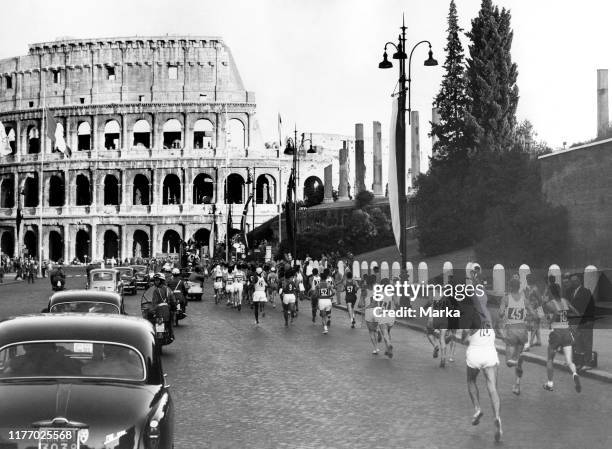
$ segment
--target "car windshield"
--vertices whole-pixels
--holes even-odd
[[[54,304],[49,311],[52,313],[101,313],[116,314],[120,313],[119,307],[117,305],[108,303],[91,301],[79,301],[75,302],[67,302]]]
[[[122,274],[120,275],[132,275],[133,273],[132,269],[127,269],[123,268],[125,269],[121,269],[117,270]]]
[[[93,273],[92,278],[93,281],[112,281],[113,279],[113,273],[111,272],[96,272],[98,273]]]
[[[0,380],[30,378],[98,378],[133,381],[142,381],[146,380],[144,360],[141,354],[133,348],[114,343],[106,343],[86,341],[39,341],[19,343],[3,347],[0,351]]]

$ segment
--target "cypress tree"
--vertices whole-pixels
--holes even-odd
[[[466,117],[466,132],[469,146],[476,152],[486,151],[499,152],[512,148],[514,131],[516,123],[516,110],[519,97],[516,82],[518,73],[516,64],[512,62],[511,49],[513,34],[510,24],[511,13],[504,8],[500,11],[497,6],[493,6],[491,0],[482,0],[481,8],[478,16],[472,20],[472,29],[467,35],[471,41],[469,48],[470,56],[467,60],[467,82],[466,91],[469,101]]]

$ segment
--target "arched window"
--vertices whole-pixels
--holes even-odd
[[[193,147],[196,149],[208,149],[213,148],[213,143],[214,131],[212,122],[206,119],[200,119],[195,122],[194,127],[194,136]]]
[[[304,185],[304,196],[305,202],[307,206],[311,206],[319,204],[323,201],[324,195],[324,187],[321,179],[315,176],[310,176],[305,180]]]
[[[149,258],[149,237],[147,233],[141,230],[135,230],[133,237],[133,244],[132,253],[133,257],[138,258],[140,257],[145,258]]]
[[[244,190],[245,182],[243,177],[239,174],[233,173],[228,176],[226,180],[225,202],[226,204],[237,203],[244,203]]]
[[[28,255],[32,256],[37,257],[38,253],[38,240],[37,235],[33,230],[28,230],[24,236],[24,245],[27,251]]]
[[[107,175],[104,179],[104,205],[119,205],[119,183],[117,179],[114,175]]]
[[[180,122],[176,119],[170,119],[164,123],[163,128],[163,148],[168,149],[172,148],[175,149],[182,148],[182,126]]]
[[[49,180],[49,207],[60,207],[64,205],[65,197],[65,189],[63,177],[59,175],[53,175]]]
[[[256,204],[272,204],[276,203],[276,183],[275,178],[267,174],[262,175],[258,176],[256,184]]]
[[[13,208],[15,204],[14,191],[14,180],[11,178],[4,178],[0,185],[0,208]]]
[[[173,204],[180,204],[182,200],[181,195],[181,184],[180,180],[178,176],[174,174],[169,174],[164,178],[163,185],[163,200],[162,204],[166,205]]]
[[[0,240],[0,251],[4,254],[10,256],[8,257],[13,257],[15,244],[13,232],[11,231],[6,231],[2,233]]]
[[[167,253],[180,253],[180,246],[181,240],[180,236],[176,231],[172,230],[167,230],[164,234],[162,241],[162,252]]]
[[[10,154],[15,154],[16,152],[16,144],[15,131],[13,127],[5,125],[4,127],[12,153]]]
[[[245,134],[245,127],[242,121],[238,119],[230,119],[228,125],[228,137],[227,135],[228,148],[233,149],[243,149],[246,147]]]
[[[111,120],[106,123],[104,130],[104,142],[105,149],[116,150],[120,148],[120,127],[119,123],[115,120]]]
[[[141,174],[137,174],[134,178],[133,189],[133,205],[150,205],[150,192],[149,181],[146,176]]]
[[[210,233],[210,229],[204,228],[199,228],[195,233],[193,237],[193,239],[195,242],[197,247],[206,246],[209,244]]]
[[[49,255],[49,260],[56,262],[63,258],[64,248],[64,241],[60,233],[56,231],[50,231],[49,236],[49,243],[48,247]]]
[[[28,142],[28,154],[35,154],[40,153],[40,134],[38,128],[35,126],[29,126],[27,130]]]
[[[25,179],[23,191],[24,195],[24,207],[36,207],[39,205],[38,176],[33,177],[31,176]]]
[[[77,259],[82,263],[87,262],[87,260],[90,256],[90,240],[89,233],[85,230],[82,229],[77,232],[76,236],[75,247],[75,254]]]
[[[208,175],[201,173],[194,179],[193,186],[193,204],[209,204],[212,202],[214,195],[214,183],[212,178]]]
[[[133,146],[140,148],[144,148],[148,149],[151,145],[151,128],[149,122],[143,119],[136,121],[133,130]]]
[[[86,175],[82,174],[78,174],[76,178],[76,206],[86,206],[91,205],[91,187],[89,179]]]
[[[89,122],[81,122],[78,126],[77,132],[78,138],[78,151],[87,151],[91,150],[91,127]]]
[[[119,239],[117,233],[111,230],[107,230],[104,234],[104,238],[103,257],[106,259],[114,258],[119,260]]]

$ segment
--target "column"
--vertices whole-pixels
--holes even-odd
[[[156,114],[154,113],[152,114],[151,115],[151,133],[150,135],[151,139],[150,146],[151,150],[155,150],[157,143],[157,137],[156,133],[157,131],[157,127],[156,129],[157,123]]]
[[[120,203],[120,207],[124,208],[127,204],[126,199],[127,195],[126,190],[127,187],[126,176],[125,170],[120,170],[120,196],[121,194]]]
[[[609,126],[609,117],[608,94],[608,69],[598,69],[597,72],[597,136],[600,137],[606,132]]]
[[[333,174],[332,169],[332,164],[329,165],[324,168],[324,202],[327,203],[333,202],[333,187],[332,178]]]
[[[383,196],[382,181],[382,138],[381,123],[375,120],[373,123],[373,192],[375,196]]]
[[[76,190],[73,188],[72,181],[70,175],[70,171],[66,168],[63,173],[64,175],[64,187],[65,191],[64,202],[64,207],[69,207],[73,205],[73,192]]]
[[[152,168],[151,173],[150,180],[150,205],[152,206],[156,204],[158,199],[157,196],[156,192],[157,178],[156,170]]]
[[[414,188],[416,179],[420,173],[420,152],[419,129],[419,111],[412,111],[411,114],[411,171],[412,175],[408,185]]]
[[[120,250],[119,261],[123,261],[127,256],[128,258],[127,239],[127,226],[125,225],[121,225],[120,228],[120,237],[121,241]]]
[[[121,144],[121,149],[126,150],[126,151],[130,149],[132,144],[129,139],[128,127],[127,120],[127,115],[122,113],[121,117],[122,121],[121,128],[122,133]]]
[[[98,242],[97,235],[97,224],[93,221],[92,221],[90,234],[89,238],[90,242],[89,244],[90,258],[91,261],[98,259],[98,255],[97,246]]]
[[[27,151],[23,151],[23,149],[21,139],[21,122],[18,118],[15,123],[15,136],[16,152],[17,160],[20,161],[22,156],[22,155],[27,153]]]
[[[158,225],[156,224],[152,224],[151,226],[150,241],[151,248],[150,253],[150,257],[155,257],[158,251],[158,247],[157,236],[158,230],[157,232]]]
[[[75,118],[70,118],[68,119],[71,123],[74,130],[71,134],[66,134],[67,140],[68,138],[69,145],[73,153],[76,153],[78,150],[78,117],[73,117]]]
[[[193,198],[191,186],[192,184],[192,173],[191,169],[187,169],[183,168],[183,181],[184,179],[183,188],[183,199],[182,204],[190,206],[193,204]]]
[[[98,199],[97,197],[98,193],[97,182],[97,177],[94,171],[93,170],[89,170],[89,178],[91,189],[91,196],[90,201],[92,208],[96,209],[95,208],[98,203]]]
[[[364,141],[363,124],[359,123],[355,125],[355,184],[353,192],[353,198],[360,192],[366,190],[365,183],[365,171],[366,169],[364,161]]]
[[[342,142],[343,146],[340,150],[339,161],[339,181],[338,194],[339,200],[349,200],[348,193],[348,148],[347,141],[345,140]]]
[[[75,240],[72,237],[70,233],[70,224],[63,224],[63,258],[65,263],[70,264],[74,257],[72,254],[73,251],[72,244]]]
[[[91,142],[91,149],[92,151],[96,151],[98,146],[98,117],[99,116],[95,115],[92,117]]]

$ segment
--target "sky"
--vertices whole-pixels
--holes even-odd
[[[364,123],[366,134],[371,133],[372,121],[381,121],[384,133],[388,134],[391,105],[391,97],[398,75],[397,69],[378,70],[384,42],[396,40],[404,13],[410,47],[420,40],[430,40],[440,67],[424,67],[422,63],[427,58],[427,46],[417,47],[412,62],[412,109],[420,111],[422,149],[426,155],[430,148],[426,124],[431,118],[431,105],[442,78],[449,0],[172,0],[113,0],[97,1],[73,0],[3,2],[0,32],[0,58],[27,54],[27,44],[68,36],[78,38],[142,35],[187,34],[220,36],[230,47],[246,88],[256,93],[258,117],[264,140],[277,140],[277,113],[281,114],[286,127],[296,124],[299,131],[354,134],[354,123]],[[518,84],[520,95],[517,118],[531,120],[540,139],[557,148],[594,137],[596,130],[596,69],[612,67],[612,52],[608,51],[609,31],[612,3],[606,0],[584,0],[580,2],[565,0],[500,0],[493,3],[511,10],[514,35],[512,55],[518,66]],[[480,7],[480,0],[456,0],[461,27],[467,32]]]

